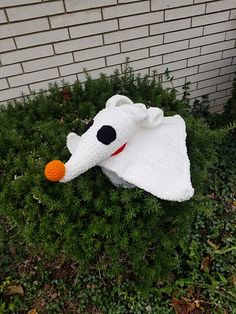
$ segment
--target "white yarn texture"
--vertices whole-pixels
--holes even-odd
[[[186,130],[184,120],[178,115],[171,117],[163,117],[163,113],[161,109],[153,107],[147,109],[145,105],[141,104],[134,104],[130,99],[125,96],[119,95],[114,95],[106,102],[106,108],[102,110],[95,116],[93,125],[80,137],[74,133],[70,133],[67,138],[67,146],[72,155],[70,159],[65,164],[65,175],[60,182],[67,182],[71,180],[96,165],[102,166],[104,172],[114,185],[129,188],[136,186],[147,191],[157,197],[166,200],[182,202],[191,198],[194,193],[190,177],[190,162],[187,154],[186,141]],[[105,125],[110,125],[116,132],[116,139],[108,145],[106,145],[98,141],[97,134],[98,130]],[[126,145],[123,151],[113,157],[112,154],[124,144]]]

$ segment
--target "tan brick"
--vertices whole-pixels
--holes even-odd
[[[150,50],[150,54],[151,56],[164,54],[166,53],[173,52],[185,49],[189,48],[188,47],[188,42],[186,39],[185,41],[181,41],[173,43],[165,44],[159,46],[151,47]]]
[[[127,40],[137,38],[148,36],[148,26],[143,26],[145,27],[139,27],[131,29],[123,30],[115,32],[110,33],[108,34],[104,34],[104,38],[105,44],[113,43]]]
[[[235,21],[233,20],[229,20],[231,21],[225,21],[227,22],[220,23],[209,25],[204,27],[204,35],[226,31],[230,30],[228,29],[233,29],[235,26]]]
[[[182,86],[180,87],[174,88],[177,90],[176,99],[178,100],[182,100],[183,98],[183,90]]]
[[[218,91],[230,88],[232,87],[232,81],[227,81],[229,82],[222,83],[218,85],[217,86],[217,91]]]
[[[39,0],[1,0],[0,3],[0,8],[12,7],[13,6],[29,4],[38,3],[42,1]]]
[[[9,78],[9,82],[11,87],[21,86],[23,85],[41,81],[49,79],[58,77],[59,75],[58,70],[55,68],[51,68],[53,69],[49,69],[41,71],[40,71],[24,74],[22,74],[18,76],[11,77]]]
[[[40,82],[36,83],[30,84],[30,90],[36,92],[38,92],[43,89],[46,90],[48,89],[48,85],[52,83],[58,83],[60,87],[62,85],[62,81],[64,81],[70,84],[72,84],[77,80],[76,75],[72,75],[70,76],[60,77],[56,79],[53,79]]]
[[[32,61],[25,62],[23,63],[23,67],[25,72],[31,72],[39,70],[45,69],[62,65],[67,64],[73,63],[73,58],[72,53],[70,53],[66,54],[58,55],[46,58],[39,59]]]
[[[229,11],[227,11],[223,12],[215,13],[211,14],[207,14],[202,16],[193,17],[192,20],[192,25],[193,27],[206,25],[214,23],[219,23],[219,22],[228,20],[229,16]]]
[[[158,67],[151,67],[150,69],[151,71],[156,70],[159,74],[160,72],[160,74],[165,72],[168,67],[169,72],[170,71],[174,71],[175,70],[182,69],[186,68],[187,62],[187,60],[183,60],[179,61],[166,64],[159,65]]]
[[[1,91],[0,96],[0,101],[5,101],[16,98],[22,96],[22,93],[26,95],[30,94],[29,88],[26,86],[20,86],[22,87],[15,88],[11,88],[4,90]]]
[[[108,32],[114,31],[118,30],[118,25],[117,20],[107,20],[109,21],[105,21],[93,23],[72,27],[70,29],[71,38],[75,38],[88,36],[90,35]]]
[[[153,25],[150,26],[150,33],[151,35],[172,32],[173,30],[177,30],[190,28],[191,23],[191,19],[181,19],[181,20],[165,22],[164,23],[160,23]]]
[[[213,61],[220,60],[221,58],[221,52],[215,52],[217,53],[213,53],[201,56],[195,57],[188,59],[188,66],[192,66],[197,65],[204,63],[207,63]]]
[[[236,65],[233,64],[233,65],[222,67],[220,70],[220,74],[222,75],[230,73],[234,73],[236,70]]]
[[[159,45],[163,43],[163,35],[159,35],[155,36],[150,36],[139,39],[132,40],[128,41],[121,42],[121,50],[122,52],[134,50],[152,46],[155,45]]]
[[[198,37],[202,35],[202,27],[197,27],[199,28],[193,28],[185,30],[177,31],[165,34],[164,35],[164,43],[172,42],[181,40],[191,38]]]
[[[9,37],[26,34],[34,32],[37,32],[50,29],[49,28],[49,24],[47,18],[42,18],[38,19],[28,21],[20,22],[19,22],[3,25],[0,28],[0,38],[4,38]]]
[[[186,76],[191,75],[192,75],[198,72],[198,66],[193,66],[195,67],[183,68],[185,69],[180,69],[173,71],[171,71],[171,76],[174,76],[174,78],[188,77]]]
[[[130,2],[128,3],[132,2],[136,2],[141,0],[118,0],[118,3],[123,4],[123,3],[127,3]]]
[[[214,0],[194,0],[194,4],[203,3],[209,2],[212,1],[216,1]]]
[[[204,4],[201,4],[197,5],[193,5],[188,7],[172,9],[166,11],[165,15],[165,19],[167,20],[171,20],[188,17],[195,16],[199,15],[204,14],[205,10],[205,6]]]
[[[3,52],[16,49],[15,44],[12,38],[10,38],[6,39],[0,40],[0,52]]]
[[[223,76],[219,76],[209,79],[198,82],[198,87],[199,89],[209,86],[215,85],[226,82],[229,80],[229,75],[225,75]]]
[[[201,49],[201,53],[202,55],[205,54],[218,51],[222,51],[228,49],[233,48],[235,43],[232,39],[231,41],[226,41],[214,44],[203,46]]]
[[[93,59],[105,56],[108,56],[116,54],[120,52],[119,44],[110,44],[112,45],[107,45],[99,47],[93,48],[88,49],[75,52],[74,53],[75,61],[78,62],[86,60]]]
[[[232,88],[229,89],[225,90],[226,92],[226,96],[230,96],[231,98],[233,90]]]
[[[218,106],[224,104],[222,105],[226,104],[229,98],[229,97],[226,96],[226,97],[216,99],[215,102],[215,106]]]
[[[236,56],[236,48],[233,49],[227,50],[226,49],[223,53],[223,57],[221,58],[225,58],[234,57]],[[234,42],[233,40],[232,42]],[[233,48],[233,45],[232,46]]]
[[[204,36],[198,38],[190,39],[190,48],[206,45],[210,44],[211,43],[217,43],[221,41],[224,41],[225,34],[224,33],[220,33],[212,35]]]
[[[219,114],[224,111],[224,106],[221,104],[222,105],[212,106],[209,108],[209,112],[214,113],[219,113]]]
[[[189,86],[189,91],[193,91],[197,89],[197,83],[190,83]]]
[[[229,31],[226,33],[226,40],[235,39],[236,39],[236,28],[235,30]]]
[[[220,91],[210,94],[208,98],[210,100],[215,100],[215,99],[224,97],[226,95],[226,91],[224,90],[222,91]]]
[[[222,11],[229,9],[233,9],[236,8],[236,4],[235,0],[226,0],[228,1],[222,0],[217,0],[219,1],[210,2],[212,3],[207,3],[206,12],[207,13],[213,12]]]
[[[106,57],[108,67],[109,66],[114,65],[122,63],[125,63],[127,58],[129,58],[129,61],[132,61],[140,59],[147,58],[148,56],[148,48],[144,49],[140,49],[132,52],[123,53],[120,53],[115,55]]]
[[[199,48],[195,48],[186,50],[180,50],[182,51],[166,54],[163,57],[163,63],[173,62],[179,60],[188,58],[192,57],[199,56],[200,52],[200,46]]]
[[[0,78],[3,78],[19,74],[23,72],[21,67],[20,64],[13,64],[15,65],[1,66],[0,69]]]
[[[109,76],[113,74],[115,70],[117,70],[121,71],[121,66],[119,65],[115,65],[117,66],[112,66],[88,71],[88,72],[94,80],[100,77],[101,73],[106,75]],[[86,80],[85,73],[79,73],[78,76],[79,80],[84,81]]]
[[[61,76],[69,75],[72,74],[79,73],[84,71],[84,69],[88,70],[105,67],[105,59],[103,58],[98,58],[100,59],[95,59],[93,60],[76,63],[74,63],[70,65],[62,66],[58,69],[60,69]]]
[[[83,24],[87,23],[92,22],[98,21],[102,19],[101,12],[99,9],[93,9],[93,10],[77,12],[74,13],[64,14],[59,15],[50,17],[50,20],[52,28],[66,27],[67,26]]]
[[[134,70],[134,72],[136,75],[140,75],[142,77],[147,76],[148,74],[148,76],[152,75],[151,73],[149,74],[149,69],[147,68],[142,69]],[[124,72],[125,65],[126,64],[122,64],[122,69]]]
[[[117,1],[115,0],[76,0],[66,0],[65,3],[67,12],[83,10],[99,7],[99,8],[101,7],[113,5],[117,3]]]
[[[194,91],[193,90],[190,94],[190,98],[192,98],[201,97],[212,93],[216,91],[216,86],[209,86],[211,87],[201,88],[203,89],[198,89]]]
[[[235,10],[231,10],[230,15],[230,19],[236,19],[236,8]]]
[[[159,0],[151,0],[151,10],[155,11],[156,10],[168,9],[173,8],[179,7],[187,5],[189,5],[193,4],[193,0]]]
[[[6,79],[4,78],[5,79],[0,79],[0,90],[5,89],[9,87]]]
[[[215,77],[219,75],[219,69],[215,69],[217,70],[206,71],[208,72],[199,73],[194,75],[187,76],[187,81],[189,81],[193,83],[208,79]]]
[[[27,60],[39,58],[41,57],[53,55],[54,53],[52,45],[45,45],[47,46],[42,46],[31,48],[19,50],[11,52],[8,52],[1,55],[2,64],[9,64]]]
[[[0,10],[0,24],[8,22],[7,21],[7,19],[3,10]]]
[[[162,82],[163,89],[164,88],[170,88],[174,87],[174,88],[178,87],[182,86],[180,87],[184,86],[185,82],[185,78],[180,78],[178,79],[173,79],[171,83],[171,81],[166,81]]]
[[[120,28],[123,29],[132,27],[145,25],[153,23],[162,22],[164,19],[164,13],[163,11],[160,11],[156,12],[137,15],[128,17],[120,18],[119,21]]]
[[[222,67],[225,67],[231,64],[231,58],[227,59],[225,59],[217,61],[204,64],[199,66],[199,71],[201,72],[208,71],[214,69],[218,69]]]
[[[39,17],[43,17],[56,14],[63,13],[64,13],[64,9],[63,2],[61,1],[52,1],[54,2],[50,2],[37,4],[27,6],[11,8],[7,9],[7,13],[10,21],[20,21]]]
[[[15,38],[16,43],[18,48],[23,48],[27,47],[36,46],[43,44],[52,43],[69,39],[68,29],[60,29],[58,30],[52,30],[44,32],[36,33],[29,35],[20,36]]]
[[[94,35],[96,36],[92,36],[85,38],[83,38],[67,41],[54,44],[55,49],[56,53],[62,53],[79,50],[82,49],[90,48],[102,45],[103,44],[102,37],[101,35]]]
[[[129,63],[131,67],[135,70],[137,70],[141,69],[155,66],[155,67],[161,64],[162,63],[162,59],[161,56],[155,56],[157,57],[153,57],[136,61],[131,62]]]
[[[140,2],[127,4],[114,6],[113,7],[103,8],[103,18],[105,19],[109,19],[117,17],[125,16],[135,14],[149,12],[149,1],[142,1]]]

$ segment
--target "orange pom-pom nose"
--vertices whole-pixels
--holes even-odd
[[[65,167],[64,163],[59,160],[53,160],[46,165],[45,170],[45,175],[47,179],[54,182],[58,181],[64,177],[65,173]]]

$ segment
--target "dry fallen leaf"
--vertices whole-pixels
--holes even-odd
[[[30,312],[29,310],[27,314],[38,314],[38,313],[36,309],[35,307],[34,309],[31,309]]]
[[[9,295],[9,296],[18,294],[20,295],[24,295],[24,292],[23,288],[19,285],[11,285],[7,287],[6,290],[5,295]]]
[[[208,255],[209,256],[204,257],[201,263],[200,269],[205,272],[209,272],[210,270],[212,259],[212,257]]]
[[[175,309],[176,313],[177,314],[196,314],[211,313],[211,307],[210,303],[206,302],[202,300],[191,300],[185,297],[181,297],[181,299],[179,300],[175,298],[172,299],[172,303],[171,304],[174,309]]]
[[[172,306],[175,310],[177,314],[191,314],[191,313],[195,308],[195,304],[191,302],[191,300],[182,297],[181,300],[179,300],[175,298],[172,299],[172,303],[171,304]]]

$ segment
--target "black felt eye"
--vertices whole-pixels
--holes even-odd
[[[85,132],[93,125],[94,121],[95,120],[92,120],[90,121],[86,124],[84,128],[84,132]]]
[[[104,125],[98,130],[97,135],[97,140],[106,145],[108,145],[116,139],[116,132],[114,128],[108,125]]]

